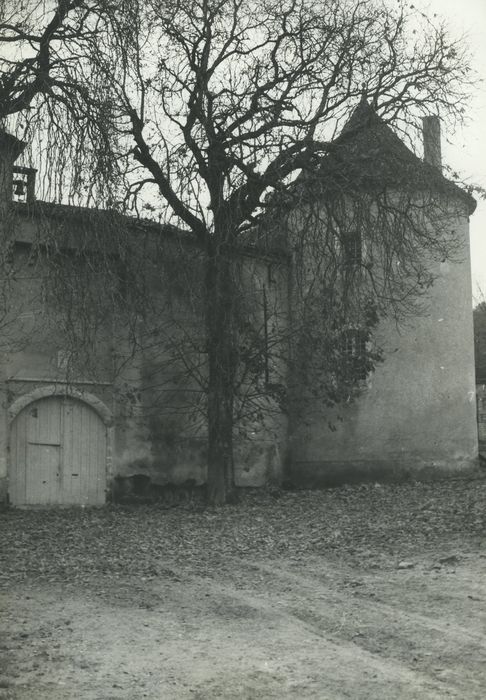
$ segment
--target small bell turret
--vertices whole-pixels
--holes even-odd
[[[17,180],[13,180],[14,190],[14,196],[21,198],[23,198],[25,194],[26,186],[26,182],[25,184],[24,180],[19,179],[15,179]]]

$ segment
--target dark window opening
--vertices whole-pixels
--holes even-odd
[[[366,364],[366,344],[367,338],[366,334],[362,331],[354,329],[344,331],[342,338],[341,355],[343,363],[343,368],[346,378],[352,381],[365,380],[367,375]]]
[[[346,233],[343,237],[343,241],[344,263],[346,267],[357,267],[361,265],[362,261],[362,241],[360,232],[355,230]]]

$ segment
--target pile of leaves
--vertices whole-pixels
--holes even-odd
[[[5,509],[0,515],[0,586],[11,586],[14,582],[39,580],[87,582],[94,577],[154,577],[175,571],[208,576],[228,566],[237,558],[258,559],[287,558],[291,561],[308,556],[358,557],[363,551],[401,559],[443,542],[458,542],[462,548],[486,534],[486,480],[453,480],[431,483],[344,486],[323,491],[281,491],[276,489],[245,492],[239,504],[217,509],[204,509],[195,504],[169,508],[154,505],[32,510]]]

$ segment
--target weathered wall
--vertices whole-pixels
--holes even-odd
[[[367,479],[425,478],[443,474],[458,474],[475,467],[478,453],[476,418],[470,268],[469,260],[468,221],[463,217],[458,223],[463,244],[462,263],[437,263],[438,278],[431,290],[426,315],[410,319],[407,326],[398,329],[391,323],[381,325],[378,336],[385,349],[385,360],[367,380],[361,396],[356,402],[330,410],[314,405],[309,414],[298,416],[289,439],[291,455],[290,477],[297,483],[311,486]]]
[[[280,390],[287,382],[288,322],[288,266],[283,260],[278,263],[271,259],[244,258],[242,273],[244,288],[247,292],[245,302],[248,326],[258,332],[253,344],[243,337],[241,342],[249,346],[246,354],[240,349],[243,359],[240,372],[249,374],[251,378],[243,386],[239,394],[245,397],[238,405],[242,415],[237,426],[238,436],[235,442],[235,475],[238,486],[262,486],[268,483],[281,481],[287,457],[287,442],[288,420],[279,403]],[[256,348],[258,359],[254,368],[251,357]]]
[[[275,399],[267,396],[286,382],[285,351],[288,301],[286,267],[248,255],[244,265],[248,322],[259,328],[260,341],[264,322],[267,326],[267,359],[249,411],[243,411],[235,446],[236,482],[242,486],[259,486],[282,477],[284,464],[289,463],[288,476],[295,482],[311,486],[367,478],[401,478],[460,472],[474,465],[477,454],[477,440],[467,220],[462,220],[460,227],[464,242],[463,263],[442,263],[437,271],[439,276],[431,291],[428,314],[412,320],[398,332],[393,324],[382,325],[379,332],[386,351],[386,361],[369,377],[360,400],[331,411],[318,403],[292,420],[287,454],[287,420]],[[193,283],[198,253],[182,247],[177,239],[154,252],[153,241],[137,238],[136,275],[142,275],[151,300],[139,313],[135,302],[128,320],[118,311],[102,329],[92,357],[96,365],[96,377],[79,370],[67,378],[59,360],[66,345],[54,321],[39,313],[44,302],[38,288],[43,265],[29,263],[28,246],[49,232],[49,222],[44,219],[40,236],[35,217],[24,218],[16,231],[23,244],[16,253],[20,271],[13,286],[13,305],[4,319],[1,350],[0,487],[5,495],[8,457],[8,409],[16,399],[43,386],[58,386],[61,393],[68,383],[99,398],[113,414],[112,477],[141,477],[156,485],[205,482],[206,467],[206,429],[204,419],[204,394],[198,381],[186,371],[188,359],[204,383],[205,366],[201,298]],[[80,243],[74,224],[62,221],[66,235]],[[9,346],[12,328],[23,335],[22,344]],[[241,382],[243,393],[250,383]]]
[[[149,482],[157,487],[167,484],[204,483],[206,478],[206,429],[204,415],[205,348],[201,295],[196,282],[201,262],[197,252],[173,240],[157,246],[152,237],[138,236],[136,258],[132,256],[130,274],[138,275],[130,291],[145,295],[141,310],[137,300],[127,298],[125,313],[120,309],[111,317],[106,317],[91,339],[88,362],[74,364],[67,373],[62,364],[63,354],[73,341],[64,337],[53,297],[45,299],[42,281],[49,272],[42,256],[32,254],[32,245],[46,239],[52,240],[57,236],[66,243],[65,233],[82,247],[83,231],[76,232],[76,222],[38,221],[33,216],[17,220],[16,238],[20,242],[14,252],[15,280],[10,290],[10,304],[2,335],[4,353],[0,359],[2,412],[0,424],[0,496],[5,497],[8,466],[8,409],[19,397],[29,395],[42,387],[50,387],[61,393],[70,389],[88,391],[104,402],[113,415],[113,433],[108,490],[112,487],[114,477],[142,477],[145,489]],[[242,427],[235,449],[235,472],[238,485],[255,486],[279,479],[283,468],[286,425],[282,413],[267,401],[262,408],[271,409]],[[267,264],[248,258],[244,284],[261,292],[261,281],[267,274]],[[273,314],[278,299],[285,298],[286,281],[281,276],[268,295]],[[92,295],[101,300],[104,290],[96,287],[103,279],[97,274],[87,280]],[[71,309],[75,316],[89,316],[89,308]],[[92,303],[92,296],[85,303]]]
[[[43,293],[43,281],[47,268],[41,259],[31,255],[31,248],[24,243],[14,248],[8,262],[3,265],[3,275],[10,275],[8,290],[4,287],[0,334],[1,339],[0,374],[0,496],[5,501],[8,492],[9,444],[10,425],[13,418],[9,410],[21,397],[35,400],[41,395],[74,395],[80,398],[87,394],[106,409],[106,413],[112,415],[113,400],[110,353],[111,349],[110,334],[105,332],[99,336],[97,346],[93,348],[92,365],[97,370],[89,375],[66,365],[68,343],[54,310],[47,302]],[[111,469],[111,440],[107,457],[107,470]],[[33,226],[31,221],[23,230],[24,235]]]
[[[48,214],[25,216],[25,210],[15,224],[15,238],[18,242],[12,257],[15,273],[9,293],[9,306],[2,331],[0,449],[0,497],[4,498],[7,490],[9,422],[8,409],[20,397],[34,394],[43,386],[61,394],[72,389],[88,392],[103,402],[113,416],[108,494],[119,477],[141,483],[149,496],[150,486],[161,487],[188,482],[203,484],[206,478],[206,436],[204,386],[206,360],[201,295],[197,280],[202,271],[200,255],[196,249],[169,237],[160,245],[160,231],[133,230],[131,240],[135,245],[127,257],[130,262],[120,279],[126,286],[125,308],[115,308],[109,313],[110,293],[97,266],[83,279],[83,256],[74,262],[73,274],[58,270],[62,304],[67,302],[62,290],[80,299],[80,307],[67,308],[75,325],[82,324],[97,316],[95,330],[86,346],[86,363],[80,355],[67,370],[62,361],[72,342],[63,332],[55,295],[46,296],[42,281],[50,274],[45,253],[40,254],[36,246],[47,243],[64,251],[91,250],[98,245],[96,236],[104,231],[90,231],[90,220],[79,223],[71,211],[50,220]],[[235,469],[237,485],[258,486],[281,477],[285,455],[286,422],[277,405],[266,398],[256,416],[240,426],[235,449]],[[262,280],[266,281],[269,315],[275,324],[276,309],[285,298],[286,278],[274,271],[275,281],[268,282],[268,265],[250,256],[245,261],[244,284],[261,296]],[[71,264],[67,256],[56,265]],[[121,249],[130,241],[126,238],[119,244]],[[102,253],[112,253],[109,244]],[[125,230],[119,236],[129,236]]]
[[[180,484],[192,480],[199,484],[206,482],[207,436],[205,413],[206,352],[201,289],[198,284],[201,260],[196,251],[165,249],[160,264],[156,261],[154,274],[150,275],[151,309],[138,329],[139,352],[129,360],[118,382],[118,387],[124,387],[117,400],[118,429],[116,438],[115,457],[118,473],[125,478],[141,473],[157,485]],[[274,401],[269,400],[263,383],[260,397],[250,391],[251,405],[244,406],[242,421],[237,422],[235,434],[235,479],[238,486],[258,486],[281,479],[285,458],[286,419]],[[269,331],[281,332],[275,325],[283,323],[280,307],[286,298],[286,277],[281,269],[274,270],[270,282],[267,263],[247,256],[242,263],[242,283],[248,296],[251,321],[262,337],[262,290],[264,284],[269,308],[267,322],[274,324]],[[175,285],[169,278],[179,268]],[[172,255],[179,258],[171,263]]]
[[[480,384],[476,386],[477,407],[478,423],[478,427],[479,449],[482,456],[486,458],[486,384]]]

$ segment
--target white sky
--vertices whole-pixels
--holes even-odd
[[[467,180],[486,188],[486,0],[410,0],[419,9],[429,8],[447,21],[454,35],[467,34],[467,44],[474,57],[474,67],[485,82],[479,83],[470,102],[468,113],[469,122],[460,132],[443,134],[442,143],[443,161],[454,168]],[[486,200],[478,200],[478,206],[470,221],[473,294],[475,301],[486,299]]]

